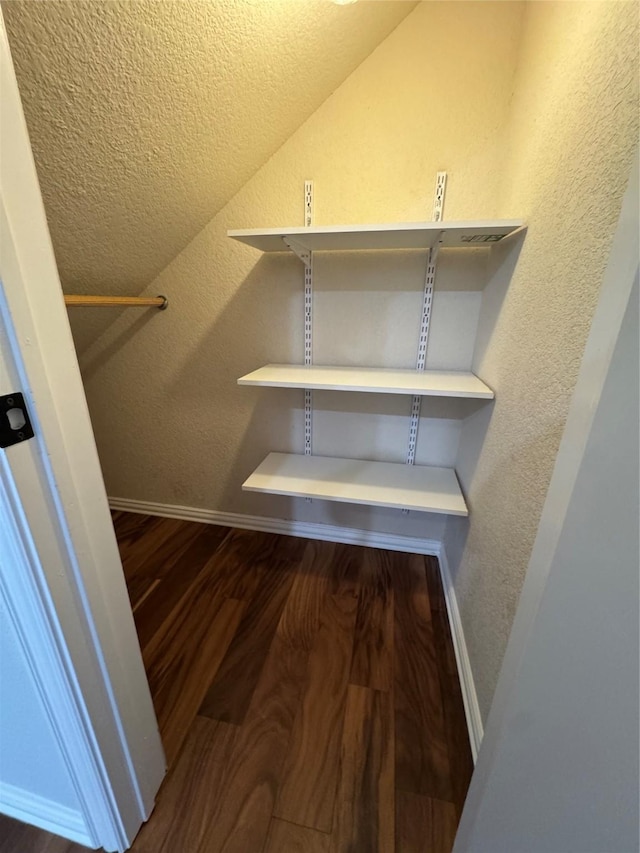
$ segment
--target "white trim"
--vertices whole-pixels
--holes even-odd
[[[389,550],[438,556],[441,548],[441,543],[437,540],[370,531],[360,529],[243,514],[222,512],[206,509],[112,497],[108,502],[112,509],[252,530],[288,535],[317,540],[359,545]]]
[[[437,555],[440,569],[456,661],[473,759],[475,764],[482,741],[484,731],[470,659],[468,653],[464,632],[444,544],[442,544]]]
[[[0,781],[0,812],[10,817],[68,839],[84,846],[96,849],[94,842],[87,832],[81,812],[75,810],[22,789]]]
[[[42,580],[42,567],[31,536],[21,511],[15,485],[5,456],[0,454],[0,545],[14,570],[10,574],[0,573],[0,593],[48,719],[66,765],[85,818],[83,822],[84,836],[94,847],[99,838],[110,849],[116,849],[121,839],[122,829],[112,803],[108,784],[104,778],[104,769],[90,729],[86,724],[86,709],[78,690],[77,679],[65,653],[64,643],[60,641],[60,626]]]

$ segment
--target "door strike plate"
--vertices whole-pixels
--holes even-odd
[[[6,448],[32,438],[34,434],[22,392],[16,392],[8,395],[0,395],[0,448]]]

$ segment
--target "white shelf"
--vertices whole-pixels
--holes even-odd
[[[465,516],[468,512],[454,469],[316,456],[270,453],[243,485],[243,490],[360,504]]]
[[[442,232],[442,245],[446,247],[473,247],[490,245],[524,226],[522,220],[479,220],[481,221],[434,222],[332,226],[294,227],[230,230],[227,236],[245,243],[264,252],[279,252],[289,250],[282,238],[292,238],[305,248],[314,251],[378,250],[389,249],[427,249],[434,245]]]
[[[242,385],[381,393],[485,399],[494,399],[494,392],[472,373],[459,371],[423,371],[394,369],[330,366],[311,366],[284,364],[268,364],[240,378],[237,384]]]

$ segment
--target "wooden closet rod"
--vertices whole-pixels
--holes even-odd
[[[101,296],[79,295],[65,295],[64,298],[66,306],[71,307],[109,307],[113,306],[144,307],[154,306],[162,310],[168,308],[168,301],[166,297],[162,295],[154,297]]]

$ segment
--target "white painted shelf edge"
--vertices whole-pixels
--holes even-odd
[[[333,501],[464,516],[469,514],[454,470],[450,468],[415,466],[396,463],[277,453],[270,453],[243,485],[243,490],[290,496],[323,499]]]
[[[238,385],[347,391],[481,399],[494,399],[494,392],[473,373],[462,371],[422,371],[403,369],[283,364],[268,364],[238,379]]]
[[[473,247],[489,245],[524,227],[523,220],[480,220],[476,221],[453,221],[352,225],[242,229],[228,230],[228,236],[245,243],[264,252],[276,252],[289,251],[283,238],[291,238],[306,249],[314,251],[327,251],[399,249],[427,249],[439,242],[443,247]]]

